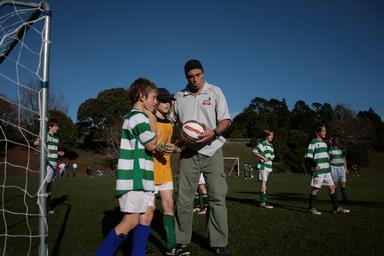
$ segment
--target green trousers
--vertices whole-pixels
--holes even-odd
[[[178,195],[176,201],[176,242],[180,244],[188,244],[191,242],[193,218],[193,205],[195,193],[198,186],[200,172],[202,172],[205,178],[208,195],[209,205],[207,223],[207,233],[211,247],[225,247],[228,243],[228,230],[227,211],[225,199],[227,191],[226,177],[224,171],[223,154],[220,148],[213,156],[209,157],[186,150],[181,154],[178,184]]]

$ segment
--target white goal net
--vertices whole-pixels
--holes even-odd
[[[235,175],[236,176],[240,176],[240,162],[239,157],[224,157],[224,164],[225,172],[227,176]]]
[[[45,143],[41,143],[41,148],[36,148],[32,142],[38,138],[44,142],[46,141],[47,105],[49,62],[50,32],[50,14],[49,7],[46,3],[33,1],[28,2],[10,1],[0,1],[0,159],[0,183],[1,199],[0,212],[0,255],[48,255],[47,243],[46,194],[45,178],[46,156],[46,150]]]

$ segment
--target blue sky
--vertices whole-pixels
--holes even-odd
[[[52,20],[51,89],[62,95],[69,108],[69,114],[75,122],[78,107],[87,99],[96,97],[98,93],[108,88],[127,87],[136,77],[145,77],[152,80],[160,87],[165,87],[174,92],[184,87],[186,83],[183,71],[184,62],[191,58],[200,59],[204,66],[207,81],[221,87],[226,95],[231,113],[241,112],[254,97],[285,99],[291,109],[296,100],[303,100],[308,104],[315,102],[335,104],[348,104],[354,111],[365,110],[371,107],[384,118],[384,1],[364,0],[290,0],[230,0],[160,1],[156,0],[124,1],[56,1],[50,1],[53,15]]]

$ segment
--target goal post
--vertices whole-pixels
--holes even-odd
[[[23,1],[0,1],[0,77],[5,88],[3,96],[0,93],[0,100],[9,104],[8,112],[16,112],[11,119],[0,116],[1,130],[4,138],[2,141],[5,146],[5,151],[4,161],[0,164],[4,165],[4,169],[1,187],[3,201],[2,208],[5,234],[0,234],[4,243],[0,245],[3,255],[7,255],[7,239],[14,237],[28,237],[29,241],[26,255],[31,255],[32,245],[32,238],[38,238],[38,256],[48,256],[48,226],[46,217],[47,209],[46,171],[47,159],[47,148],[45,143],[47,139],[48,105],[49,73],[51,37],[51,11],[48,3],[39,1],[24,2]],[[7,170],[8,166],[16,167],[7,161],[8,144],[14,144],[23,145],[28,153],[28,158],[26,166],[21,166],[26,176],[24,187],[19,187],[19,191],[24,191],[24,198],[36,198],[38,215],[31,213],[28,205],[25,213],[25,217],[29,231],[24,235],[18,235],[8,234],[5,213],[11,214],[4,203],[4,195],[11,186],[7,185]],[[39,167],[38,188],[35,196],[28,193],[28,173],[33,172],[33,168],[30,164],[31,148],[28,135],[35,135],[34,131],[30,131],[24,127],[25,122],[21,120],[26,111],[33,121],[38,121],[39,125],[38,137],[40,138],[39,157],[38,161]],[[21,90],[28,90],[34,94],[39,105],[37,110],[24,105],[20,98]],[[6,132],[3,128],[3,124],[14,127],[20,132],[23,143],[18,144],[8,138]],[[32,230],[29,224],[29,216],[37,217],[37,235]],[[41,84],[38,90],[32,88],[32,81],[37,81]],[[21,215],[18,211],[14,215]]]
[[[225,170],[229,170],[226,172],[227,176],[231,176],[233,172],[233,175],[240,176],[240,162],[239,157],[223,157],[224,161],[224,166]]]

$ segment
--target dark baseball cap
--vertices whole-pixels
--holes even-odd
[[[202,65],[200,61],[195,59],[191,59],[186,62],[184,67],[185,75],[187,75],[189,71],[195,69],[200,69],[204,74],[204,70]]]
[[[165,88],[158,88],[157,93],[157,100],[164,103],[169,102],[171,102],[175,100],[175,99],[171,93]]]

